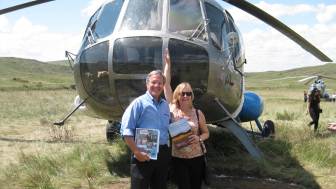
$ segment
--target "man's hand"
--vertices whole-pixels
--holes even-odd
[[[134,152],[134,156],[135,155],[137,160],[141,162],[150,161],[150,156],[145,153],[139,151],[135,151],[137,152]]]
[[[137,159],[141,162],[148,161],[150,161],[150,156],[145,153],[141,152],[140,151],[136,145],[134,140],[133,136],[124,136],[124,139],[126,143],[132,151],[134,154],[136,158]]]

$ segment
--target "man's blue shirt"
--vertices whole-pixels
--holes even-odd
[[[138,128],[156,129],[160,130],[160,138],[159,145],[163,145],[168,143],[168,136],[167,136],[170,119],[170,112],[168,104],[165,100],[159,97],[159,103],[153,98],[151,94],[147,91],[145,94],[135,99],[128,107],[125,111],[122,117],[120,133],[121,133],[122,137],[127,136],[131,136],[135,137],[134,135],[137,127]]]

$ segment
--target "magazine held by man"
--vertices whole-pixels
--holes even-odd
[[[160,131],[157,129],[150,129],[140,128],[136,128],[136,130],[135,141],[137,146],[141,153],[142,152],[143,152],[147,154],[151,157],[151,159],[155,160],[157,159],[157,155],[159,151],[159,141]]]
[[[176,149],[180,149],[186,146],[190,145],[190,143],[189,136],[192,135],[191,127],[190,126],[186,117],[183,119],[179,120],[170,124],[169,127],[169,131],[172,139],[172,143],[175,147]]]

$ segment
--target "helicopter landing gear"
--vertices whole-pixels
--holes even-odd
[[[274,124],[271,120],[267,120],[264,124],[264,133],[265,137],[267,137],[274,138],[275,136],[275,129]]]
[[[114,139],[114,137],[120,133],[120,123],[118,122],[113,121],[109,120],[108,120],[106,128],[106,133],[107,141],[110,142]]]

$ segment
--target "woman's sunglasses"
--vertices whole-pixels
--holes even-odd
[[[179,93],[181,96],[186,96],[184,95],[191,96],[192,96],[192,92],[183,92]]]

